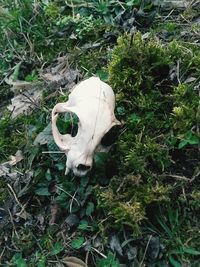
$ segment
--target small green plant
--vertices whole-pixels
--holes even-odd
[[[113,253],[109,252],[107,257],[105,258],[107,259],[102,259],[98,261],[97,266],[98,267],[119,267],[120,265],[118,260],[116,258],[115,260],[115,255]]]
[[[54,245],[51,252],[51,255],[58,255],[59,253],[63,251],[63,249],[64,249],[62,244],[60,243],[62,242],[57,241]]]
[[[21,267],[27,267],[28,266],[26,260],[23,258],[21,253],[17,253],[13,256],[12,261],[12,263],[16,265],[14,266]]]
[[[169,33],[174,33],[175,29],[176,31],[177,25],[177,24],[172,22],[170,23],[166,23],[165,28]]]
[[[33,81],[37,81],[38,80],[38,76],[36,72],[36,70],[33,70],[30,75],[29,73],[25,78],[25,81],[32,82]]]
[[[82,236],[78,238],[73,240],[71,244],[71,247],[75,249],[80,249],[82,246],[85,240],[84,237],[82,237]]]
[[[106,23],[112,25],[120,25],[123,29],[123,25],[121,25],[123,20],[123,15],[125,18],[128,14],[129,19],[133,18],[134,14],[132,11],[134,7],[136,12],[137,11],[138,11],[137,18],[141,24],[145,24],[149,19],[151,21],[154,16],[156,12],[157,6],[154,1],[147,0],[147,1],[138,0],[122,1],[110,0],[112,1],[104,0],[95,0],[87,1],[87,6],[84,1],[78,1],[74,0],[68,5],[74,7],[76,12],[79,13],[84,13],[88,14],[92,12],[92,13],[96,14],[96,16],[103,18]],[[146,16],[142,17],[143,12],[147,12]]]
[[[179,143],[179,146],[178,146],[180,149],[186,146],[187,145],[198,145],[200,141],[198,137],[196,136],[198,135],[194,135],[191,131],[188,131],[185,135],[184,139],[180,141],[182,142]]]
[[[0,77],[3,78],[5,71],[14,67],[17,63],[21,64],[23,57],[23,62],[29,63],[30,69],[24,78],[28,81],[34,81],[38,78],[35,70],[35,66],[41,66],[41,59],[46,62],[50,62],[60,53],[66,53],[75,47],[76,43],[82,42],[83,43],[95,40],[102,36],[106,29],[106,25],[102,19],[98,17],[94,17],[92,13],[88,16],[81,16],[78,14],[71,16],[72,11],[66,14],[65,9],[66,4],[63,0],[58,3],[44,2],[41,3],[33,1],[23,1],[17,0],[14,2],[9,0],[5,0],[2,7],[2,12],[0,12],[0,31],[2,38],[0,42],[0,47],[1,51],[6,51],[6,53],[3,52],[2,56],[4,60],[0,62]],[[94,35],[94,28],[96,29]]]

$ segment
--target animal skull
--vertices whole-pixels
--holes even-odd
[[[91,170],[93,163],[93,159],[94,153],[105,134],[115,125],[120,125],[120,122],[115,117],[114,111],[115,105],[115,97],[112,88],[107,84],[103,82],[97,77],[92,77],[85,80],[76,85],[71,93],[67,102],[56,104],[52,111],[52,131],[54,139],[58,147],[65,153],[67,157],[65,174],[68,174],[71,169],[75,175],[80,177],[86,175]],[[56,123],[59,113],[73,113],[78,116],[79,119],[77,136],[73,137],[69,134],[61,134],[58,130]]]

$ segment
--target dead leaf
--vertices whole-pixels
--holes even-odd
[[[62,263],[66,264],[65,265],[65,266],[70,267],[87,267],[85,263],[81,260],[75,257],[64,257],[66,258],[62,259]]]
[[[77,215],[75,214],[71,214],[66,218],[65,223],[66,223],[68,228],[71,229],[77,226],[78,226],[80,220],[79,219]]]
[[[54,82],[54,81],[57,82],[61,80],[62,78],[62,76],[58,74],[53,75],[50,73],[45,73],[47,74],[43,74],[42,77],[44,79],[47,81]]]
[[[51,205],[51,218],[49,222],[50,225],[54,224],[59,216],[61,211],[60,206],[56,203],[55,203]]]
[[[94,49],[99,47],[103,44],[101,42],[95,43],[90,43],[92,42],[88,43],[87,43],[81,47],[82,49],[86,50],[90,49]]]
[[[23,195],[27,194],[28,191],[31,185],[30,185],[32,181],[34,171],[33,173],[33,171],[30,171],[26,172],[24,175],[23,173],[23,178],[22,180],[25,185],[25,187],[24,185],[18,193],[18,197],[22,197]]]
[[[158,258],[160,251],[161,246],[159,237],[158,236],[154,236],[152,237],[151,237],[148,248],[147,252],[151,260],[156,260]]]
[[[8,173],[9,175],[10,167],[9,169],[8,164],[7,164],[3,163],[5,164],[0,164],[0,177],[5,177]]]
[[[8,85],[12,85],[11,90],[12,91],[13,91],[15,95],[17,95],[24,91],[28,90],[32,88],[32,84],[31,82],[23,81],[20,80],[14,81],[10,78],[9,79],[5,79],[5,81]]]
[[[42,225],[44,224],[45,220],[44,216],[41,214],[39,214],[37,219],[38,219],[39,224]]]
[[[11,160],[8,162],[10,166],[14,166],[15,165],[19,162],[24,159],[23,156],[22,151],[20,150],[18,150],[14,156],[12,154],[10,157]]]
[[[113,252],[117,252],[119,254],[117,255],[123,256],[123,253],[122,248],[120,244],[119,239],[117,236],[118,235],[112,235],[110,239],[110,246]]]
[[[16,216],[17,216],[25,220],[30,219],[31,219],[31,214],[27,212],[24,210],[21,211],[17,213],[16,212]]]
[[[4,7],[0,6],[0,13],[1,17],[2,15],[6,16],[4,15],[8,16],[12,17],[11,16],[9,13],[7,8],[2,8]]]
[[[11,105],[10,105],[6,108],[12,112],[12,118],[16,118],[18,116],[23,113],[27,114],[31,109],[34,109],[38,107],[38,105],[37,105],[42,96],[42,92],[44,91],[38,88],[30,88],[32,89],[28,90],[22,94],[20,94],[11,99]]]
[[[46,68],[40,75],[40,77],[50,84],[55,84],[54,88],[62,86],[63,90],[64,89],[66,85],[68,90],[69,89],[69,85],[74,85],[74,83],[80,75],[78,70],[76,70],[70,69],[69,64],[69,56],[65,55],[67,56],[59,57],[57,58],[54,63]]]
[[[55,266],[56,267],[64,267],[67,266],[59,262],[57,262]]]
[[[0,177],[3,177],[7,179],[12,181],[16,181],[20,176],[21,178],[21,174],[16,170],[11,171],[11,169],[9,163],[10,162],[6,162],[1,164],[0,165]]]
[[[57,74],[55,68],[52,68],[49,73],[41,74],[41,78],[45,80],[46,82],[55,83],[58,85],[63,87],[64,86],[73,84],[76,79],[78,75],[79,77],[79,72],[76,70],[68,70],[62,69],[64,70],[58,70]]]
[[[40,144],[41,145],[52,143],[54,141],[52,133],[51,123],[49,123],[44,129],[43,131],[38,134],[34,141],[34,145]]]
[[[190,3],[183,0],[165,0],[163,1],[157,1],[159,6],[161,5],[161,8],[164,10],[181,9],[185,9],[189,4]],[[156,1],[153,3],[156,4]]]
[[[188,83],[190,83],[196,81],[197,78],[193,77],[189,77],[183,82]]]

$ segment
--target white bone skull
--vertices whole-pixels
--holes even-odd
[[[107,84],[103,82],[98,77],[92,77],[85,80],[76,85],[71,93],[67,102],[56,104],[52,111],[52,131],[55,142],[62,152],[63,151],[67,157],[66,166],[66,170],[65,174],[68,174],[71,169],[75,175],[80,177],[86,175],[91,170],[93,163],[93,159],[94,153],[105,134],[115,125],[120,125],[120,122],[115,117],[114,111],[115,105],[115,97],[112,88]],[[69,134],[61,134],[57,128],[56,123],[59,113],[69,113],[67,112],[76,114],[79,119],[77,136],[73,137]]]

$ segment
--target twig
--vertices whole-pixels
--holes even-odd
[[[57,95],[57,91],[54,92],[50,94],[46,97],[45,96],[44,101],[46,101],[56,96]]]
[[[20,207],[22,209],[17,213],[16,214],[17,216],[21,216],[22,212],[23,213],[24,211],[27,216],[28,214],[25,209],[30,199],[23,205],[22,205],[18,199],[16,194],[14,190],[13,189],[10,184],[8,184],[6,185],[10,188],[9,189],[13,195],[15,199],[15,200]]]
[[[69,193],[60,187],[56,185],[56,188],[64,192],[65,193],[77,202],[78,206],[80,206],[80,204],[76,198],[74,197],[76,196],[73,196]]]
[[[200,174],[200,170],[199,172],[196,173],[198,174],[192,175],[194,176],[190,179],[190,183],[194,181]]]
[[[11,220],[12,226],[13,224],[13,229],[18,239],[19,239],[19,236],[16,230],[16,229],[12,215],[9,208],[7,209]]]
[[[34,99],[33,99],[29,96],[22,92],[21,94],[29,100],[31,104],[35,105],[38,109],[42,109],[41,108]]]
[[[26,203],[21,207],[21,211],[15,214],[18,216],[23,218],[25,217],[20,215],[23,213],[28,217],[29,216],[30,218],[30,215],[25,209],[29,202],[31,198],[31,196]]]
[[[24,207],[23,206],[19,201],[15,192],[11,186],[10,184],[7,184],[8,187],[12,193],[18,205],[23,209]]]
[[[79,5],[79,3],[71,5],[72,4],[69,4],[67,0],[65,0],[65,4],[71,8],[76,7],[92,7],[93,5],[92,4],[87,2],[87,1],[82,2],[81,4],[81,1]]]
[[[118,0],[117,1],[117,2],[121,7],[124,11],[126,10],[122,3]]]
[[[55,153],[53,154],[61,153],[62,154],[66,152],[58,151],[43,151],[42,154],[51,154]]]
[[[32,234],[41,252],[43,252],[43,249],[40,244],[38,240],[34,234]]]
[[[17,58],[21,60],[21,55],[17,53],[16,49],[15,49],[10,41],[9,37],[8,36],[8,31],[9,29],[12,33],[12,30],[10,28],[6,28],[8,29],[4,30],[4,33],[10,46],[12,50],[17,56]]]
[[[89,253],[91,251],[87,251],[85,261],[86,267],[88,267],[88,263]]]
[[[180,15],[183,20],[189,24],[191,22],[189,21],[181,14],[182,15]]]
[[[72,15],[73,19],[75,19],[75,16],[74,5],[72,1],[72,0],[71,1]]]
[[[34,52],[34,46],[29,37],[28,33],[27,32],[27,37],[22,31],[21,33],[24,37],[24,38],[28,44],[30,48],[30,55],[33,56]]]
[[[143,258],[140,264],[139,263],[139,267],[142,267],[142,265],[144,261],[147,251],[147,250],[149,246],[150,240],[151,242],[152,235],[150,235],[149,239],[146,246],[144,253]]]
[[[142,129],[142,130],[139,135],[139,141],[138,139],[139,143],[141,143],[143,135],[145,129],[145,125]]]
[[[187,200],[185,190],[185,188],[183,186],[182,189],[183,196],[185,200],[186,202]]]
[[[174,9],[172,9],[169,13],[163,20],[164,22],[174,11]]]
[[[175,175],[169,174],[164,174],[164,176],[173,177],[171,178],[176,178],[178,180],[190,181],[192,180],[184,176]],[[162,174],[162,176],[163,176],[163,175]]]
[[[200,44],[198,43],[193,42],[192,44],[192,42],[184,41],[183,43],[197,46],[200,46]]]
[[[5,251],[5,247],[4,247],[0,255],[0,266],[1,264],[1,260]]]
[[[76,190],[74,194],[72,197],[70,204],[70,208],[69,209],[71,214],[72,209],[73,201],[75,198],[75,196],[77,192]]]
[[[180,77],[180,62],[178,59],[177,64],[177,79],[179,84],[181,84]]]
[[[96,249],[97,248],[91,247],[91,249],[98,253],[100,255],[104,258],[106,259],[107,258],[106,255],[105,255]]]

